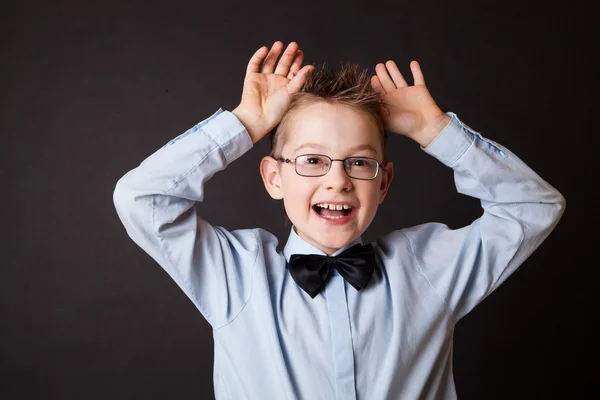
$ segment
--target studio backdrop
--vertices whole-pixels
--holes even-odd
[[[177,136],[221,109],[231,111],[239,104],[248,60],[259,47],[296,41],[305,53],[305,64],[323,65],[333,70],[345,61],[355,62],[374,75],[376,63],[394,60],[411,85],[410,61],[419,61],[431,94],[443,111],[456,113],[468,126],[510,149],[567,198],[567,210],[554,232],[512,276],[456,325],[453,371],[460,399],[510,399],[591,398],[591,373],[579,365],[589,354],[582,346],[591,336],[593,295],[586,277],[591,265],[585,254],[593,249],[592,236],[579,234],[581,227],[593,222],[595,214],[587,216],[577,188],[592,168],[590,133],[594,111],[589,103],[590,51],[576,51],[573,44],[587,36],[586,11],[575,6],[559,10],[547,4],[517,1],[476,3],[435,1],[325,2],[190,2],[85,2],[9,2],[0,18],[2,87],[0,167],[0,249],[0,399],[213,399],[213,339],[210,325],[163,269],[130,239],[116,213],[112,198],[116,183],[128,171]],[[389,192],[362,241],[369,242],[390,231],[428,222],[441,222],[456,230],[483,214],[478,200],[457,193],[452,170],[424,152],[414,141],[392,134],[386,152],[396,174]],[[210,223],[230,230],[260,227],[276,235],[282,249],[289,233],[281,203],[268,196],[259,173],[260,159],[271,151],[265,139],[205,184],[205,200],[196,204],[197,213]]]

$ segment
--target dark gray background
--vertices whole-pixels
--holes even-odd
[[[596,359],[592,322],[597,322],[596,297],[590,272],[599,264],[590,257],[599,235],[581,229],[598,221],[587,200],[596,167],[592,159],[597,128],[595,99],[598,71],[591,55],[598,47],[590,42],[592,13],[573,0],[561,6],[523,1],[465,2],[436,1],[318,2],[93,2],[4,2],[0,16],[1,51],[0,246],[0,397],[6,399],[212,399],[212,379],[213,345],[210,326],[159,265],[129,239],[116,214],[111,196],[118,179],[161,146],[220,108],[231,110],[239,103],[247,61],[259,46],[295,40],[306,53],[305,63],[337,65],[343,61],[354,61],[373,72],[376,63],[394,59],[411,85],[410,60],[420,61],[431,94],[444,111],[454,111],[468,125],[512,150],[567,198],[567,210],[556,230],[513,276],[456,326],[453,370],[460,399],[592,398],[592,367],[584,367],[585,358]],[[469,223],[482,212],[477,201],[455,193],[452,171],[420,150],[416,143],[397,135],[390,139],[388,153],[395,165],[396,176],[389,195],[363,239],[369,241],[391,230],[430,221],[440,221],[457,228]],[[279,236],[281,246],[289,233],[283,224],[281,205],[266,194],[258,170],[259,159],[269,151],[265,140],[206,184],[207,196],[198,208],[207,221],[231,229],[261,226]]]

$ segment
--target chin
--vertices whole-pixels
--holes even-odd
[[[354,239],[360,235],[353,236],[355,235],[342,235],[333,233],[327,237],[319,238],[317,240],[321,245],[331,249],[336,249],[336,250],[345,246],[354,240]]]

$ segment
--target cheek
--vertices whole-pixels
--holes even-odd
[[[283,191],[284,201],[286,205],[286,209],[293,213],[296,212],[303,211],[310,207],[312,195],[315,191],[311,182],[293,177],[289,180],[287,176],[283,184]]]
[[[379,193],[376,186],[372,186],[367,188],[363,191],[364,195],[361,201],[363,207],[365,208],[366,214],[370,215],[376,213],[379,203]]]

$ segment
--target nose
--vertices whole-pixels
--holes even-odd
[[[332,164],[327,174],[323,176],[323,185],[326,189],[339,191],[346,190],[346,191],[351,189],[352,185],[350,178],[345,171],[343,162],[335,160]]]

